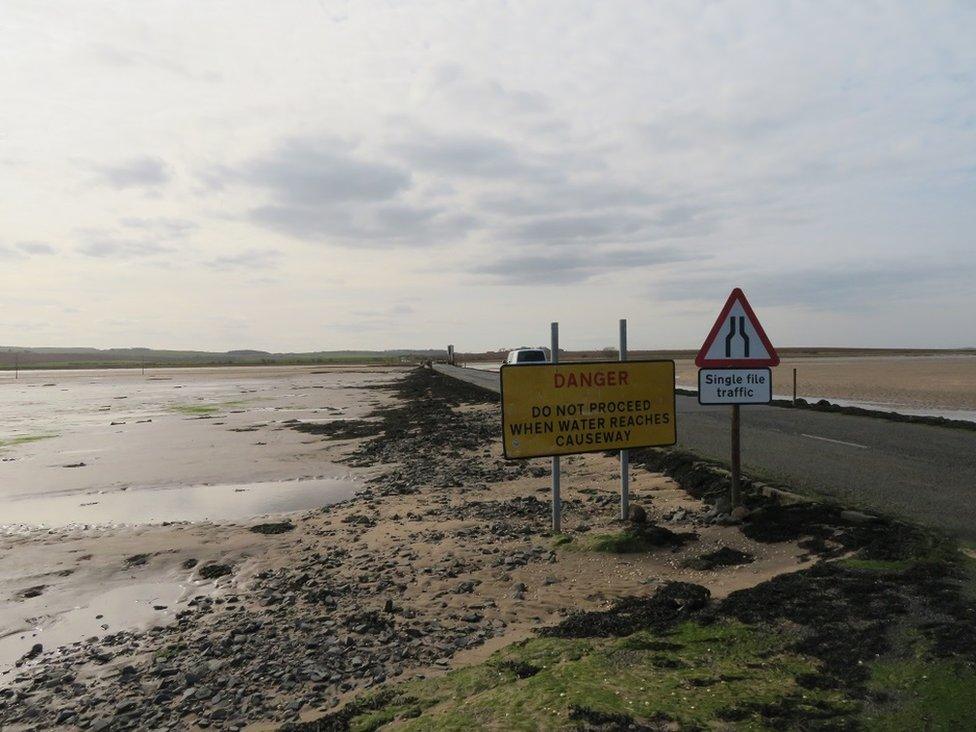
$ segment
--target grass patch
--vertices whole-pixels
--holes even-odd
[[[958,730],[970,728],[976,718],[976,670],[963,664],[946,661],[930,661],[917,658],[906,660],[885,660],[872,665],[871,689],[888,699],[887,703],[867,712],[863,718],[867,729],[882,730],[900,729],[905,730]]]
[[[627,530],[613,533],[592,535],[579,544],[582,548],[592,551],[617,554],[648,552],[657,547],[642,537]]]
[[[663,527],[652,525],[640,527],[627,528],[618,532],[589,535],[575,544],[583,550],[617,554],[646,553],[665,547],[679,546],[694,537],[694,534],[675,533]]]
[[[164,663],[175,658],[187,649],[181,644],[173,644],[175,645],[170,645],[156,652],[153,657],[156,663]]]
[[[642,631],[621,639],[586,639],[538,638],[519,643],[495,653],[487,662],[430,680],[410,682],[366,696],[347,719],[349,729],[363,731],[389,725],[390,729],[410,730],[499,729],[523,730],[576,728],[580,720],[612,720],[618,723],[652,725],[667,721],[684,728],[710,725],[732,714],[741,726],[764,728],[758,708],[778,702],[797,689],[795,677],[816,671],[816,661],[787,650],[782,639],[731,620],[706,626],[687,621],[665,635]],[[834,690],[804,690],[807,703],[844,715],[853,706]],[[749,699],[755,710],[737,708],[741,699]],[[519,673],[519,669],[532,668],[533,674]]]
[[[558,534],[553,537],[552,544],[553,548],[564,546],[573,542],[573,537],[567,534]]]
[[[902,572],[914,566],[915,562],[911,560],[881,560],[869,559],[849,558],[849,559],[838,560],[838,564],[848,569],[878,572]]]
[[[976,601],[976,558],[967,554],[961,554],[959,563],[961,578],[961,592],[964,598],[970,601]]]
[[[5,439],[0,439],[0,449],[7,448],[19,445],[26,444],[46,439],[58,437],[60,435],[54,434],[41,434],[37,435],[29,435]]]

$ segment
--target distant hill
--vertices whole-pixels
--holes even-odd
[[[395,349],[379,351],[353,351],[349,350],[287,353],[273,353],[261,350],[241,349],[223,352],[162,350],[139,347],[101,349],[81,347],[52,347],[24,348],[0,345],[0,370],[22,369],[75,368],[119,368],[134,367],[242,365],[361,363],[393,363],[446,358],[446,351],[442,349]]]

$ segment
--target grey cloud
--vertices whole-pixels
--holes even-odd
[[[212,269],[225,271],[229,270],[252,269],[265,269],[275,266],[282,255],[280,251],[271,249],[249,249],[235,254],[219,256],[208,261],[206,265]]]
[[[114,234],[105,232],[90,232],[85,235],[85,242],[76,249],[84,256],[101,259],[129,259],[149,257],[172,252],[172,248],[165,246],[154,241],[119,237]]]
[[[484,211],[523,219],[508,230],[507,235],[514,240],[529,242],[587,241],[592,242],[621,242],[684,237],[710,233],[722,219],[722,211],[702,197],[694,202],[671,198],[637,186],[602,179],[585,182],[568,182],[551,186],[522,186],[520,193],[485,194],[478,202]]]
[[[120,219],[120,224],[128,228],[143,231],[153,235],[169,238],[182,238],[199,227],[195,222],[184,219],[161,217],[152,218],[127,217]]]
[[[443,65],[436,71],[435,83],[443,94],[454,103],[463,108],[481,110],[503,115],[538,115],[549,111],[551,106],[547,97],[540,92],[528,91],[503,84],[495,80],[481,80],[472,78],[457,65]]]
[[[608,239],[617,238],[635,233],[646,227],[647,223],[645,218],[617,213],[588,215],[566,215],[539,219],[522,224],[515,231],[515,236],[520,239],[530,241],[576,240],[580,239],[604,241]]]
[[[349,246],[385,247],[390,246],[431,245],[450,237],[462,237],[477,224],[471,216],[425,207],[412,207],[400,204],[385,206],[363,206],[357,209],[330,207],[265,206],[254,209],[250,212],[251,219],[264,226],[295,237],[308,240],[320,240],[327,237],[334,243]]]
[[[878,266],[873,264],[863,265],[842,265],[819,270],[811,269],[769,277],[757,278],[754,289],[771,305],[797,305],[820,310],[840,310],[877,307],[881,301],[909,299],[925,295],[925,288],[938,288],[942,293],[953,288],[968,287],[976,268],[971,265],[961,267],[917,262],[907,262]]]
[[[52,255],[57,252],[56,248],[46,242],[26,241],[25,242],[21,242],[16,245],[18,249],[27,254],[34,255]]]
[[[353,154],[349,146],[330,140],[291,139],[283,143],[270,153],[246,162],[238,168],[225,168],[210,172],[210,184],[244,183],[267,191],[271,197],[266,203],[254,207],[247,214],[251,220],[267,228],[305,240],[318,241],[325,239],[341,245],[384,246],[430,244],[443,237],[462,235],[473,225],[472,218],[433,206],[409,204],[396,199],[411,186],[411,174],[399,166],[367,160]]]
[[[376,220],[384,226],[392,228],[413,227],[425,225],[432,221],[441,211],[434,208],[414,207],[399,205],[391,205],[378,208],[376,212]]]
[[[151,188],[161,186],[167,183],[171,177],[169,167],[162,159],[155,157],[145,156],[131,159],[116,165],[98,166],[95,169],[102,181],[106,184],[119,189],[138,187]]]
[[[479,178],[507,178],[512,177],[557,180],[562,178],[562,173],[541,164],[530,162],[533,156],[526,152],[517,150],[512,144],[495,138],[476,135],[441,135],[417,133],[409,140],[395,146],[393,150],[419,169],[436,173]]]
[[[124,260],[146,258],[172,253],[175,249],[171,242],[181,240],[197,226],[188,220],[161,217],[150,218],[127,217],[120,220],[121,228],[116,230],[102,229],[83,229],[78,231],[83,242],[76,249],[82,255],[97,259],[107,259]]]
[[[663,247],[642,249],[607,249],[583,251],[566,251],[561,249],[542,254],[508,256],[489,264],[479,265],[469,271],[474,274],[488,276],[498,283],[520,285],[547,285],[577,283],[607,272],[675,263],[688,260],[691,256],[675,248]]]
[[[295,139],[286,142],[269,154],[249,161],[237,172],[230,175],[254,186],[266,188],[284,205],[318,206],[353,201],[385,201],[410,186],[410,174],[395,166],[360,159],[352,155],[343,145]]]
[[[11,245],[0,244],[0,259],[12,260],[23,259],[32,256],[47,256],[55,254],[57,250],[49,244],[43,242],[29,241],[23,241],[11,246]]]
[[[751,298],[766,305],[790,306],[825,311],[872,310],[887,302],[930,296],[934,292],[966,291],[976,273],[976,266],[963,263],[952,264],[915,261],[903,261],[880,265],[870,262],[847,262],[828,267],[802,269],[758,275],[741,272],[695,274],[684,277],[673,277],[655,286],[652,297],[659,300],[682,301],[703,300],[715,302],[726,296],[733,286],[742,286]]]
[[[485,194],[478,203],[487,210],[508,215],[521,216],[552,214],[569,211],[578,212],[588,212],[601,209],[644,206],[661,202],[661,197],[638,187],[618,184],[605,180],[600,180],[587,183],[569,182],[541,187],[535,189]]]
[[[709,213],[703,206],[673,205],[654,212],[638,213],[622,210],[583,214],[564,214],[534,219],[521,224],[514,229],[513,236],[517,239],[528,242],[570,242],[574,241],[599,242],[615,242],[633,241],[650,237],[658,238],[701,233],[710,228]]]
[[[792,126],[810,119],[816,110],[808,106],[801,106],[774,108],[747,99],[738,101],[738,106],[719,115],[704,109],[697,109],[692,112],[674,112],[662,115],[641,125],[640,129],[646,140],[655,148],[668,151],[683,150],[705,146],[712,147],[733,143],[767,142],[778,133],[788,131]]]

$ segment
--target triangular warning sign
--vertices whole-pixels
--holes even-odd
[[[781,361],[741,289],[734,288],[694,361],[699,368],[718,368],[776,366]]]

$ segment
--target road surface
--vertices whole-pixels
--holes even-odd
[[[882,419],[768,406],[742,406],[742,455],[744,471],[762,479],[836,498],[869,509],[898,515],[943,529],[971,541],[976,541],[976,432],[934,426],[894,422]],[[677,395],[678,445],[708,457],[728,461],[730,444],[730,407],[700,406],[696,397]],[[435,364],[437,370],[493,391],[499,391],[499,373]]]

